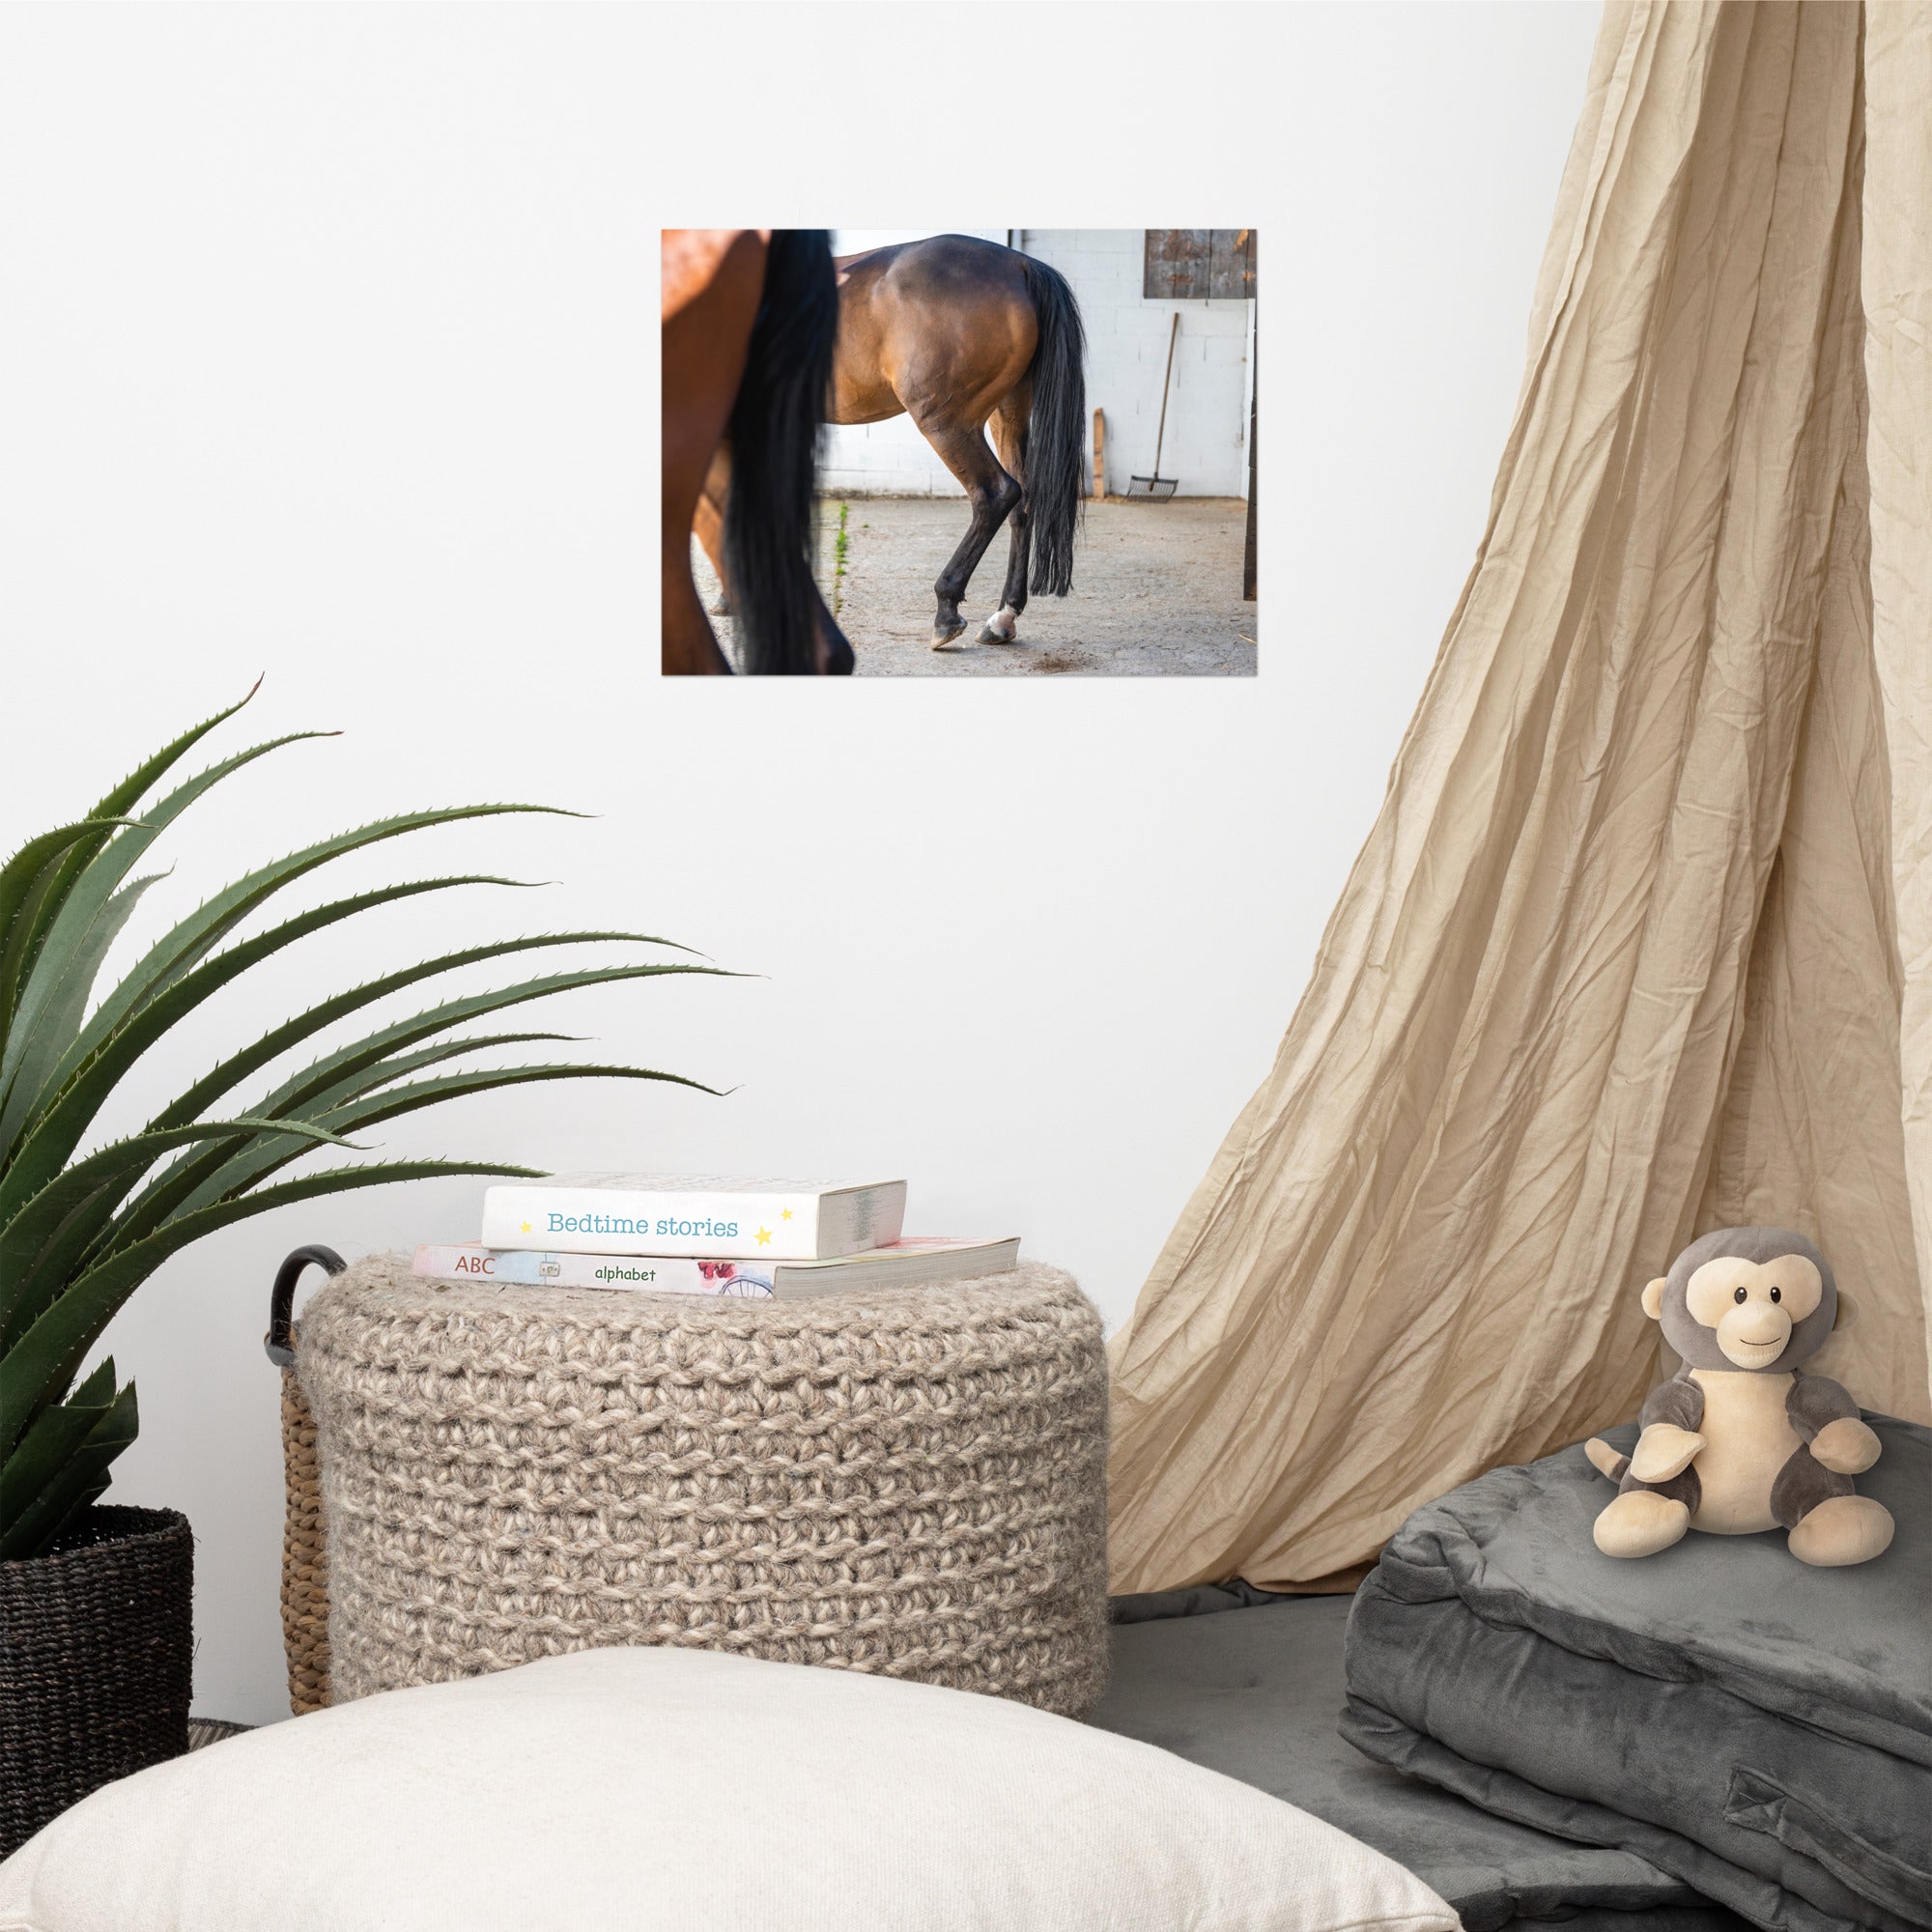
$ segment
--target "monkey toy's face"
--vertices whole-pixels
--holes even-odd
[[[1806,1257],[1793,1254],[1758,1264],[1739,1257],[1722,1257],[1706,1263],[1692,1273],[1686,1287],[1687,1311],[1701,1327],[1714,1331],[1719,1350],[1736,1367],[1751,1370],[1769,1369],[1784,1352],[1796,1322],[1813,1313],[1822,1298],[1822,1276]]]
[[[1788,1231],[1752,1228],[1724,1230],[1701,1237],[1681,1255],[1668,1276],[1653,1282],[1643,1295],[1645,1311],[1662,1322],[1666,1339],[1690,1367],[1783,1373],[1816,1350],[1830,1335],[1835,1315],[1835,1289],[1827,1264],[1808,1240]]]

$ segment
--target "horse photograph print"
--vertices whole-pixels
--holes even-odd
[[[1248,229],[991,231],[667,230],[662,233],[662,668],[666,675],[1254,675],[1257,657],[1255,565],[1255,230]]]

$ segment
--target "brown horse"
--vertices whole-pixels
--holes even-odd
[[[1010,550],[1001,602],[979,633],[979,643],[1014,643],[1029,591],[1067,594],[1084,469],[1084,332],[1074,293],[1057,270],[1018,251],[970,237],[945,235],[838,259],[839,319],[828,419],[838,424],[867,424],[907,412],[966,491],[971,510],[970,529],[935,582],[934,650],[948,647],[966,629],[959,606],[975,570],[1003,522],[1010,527]],[[717,565],[715,528],[729,512],[734,482],[721,464],[707,481],[697,532]],[[720,576],[736,595],[736,580],[721,568]]]
[[[815,460],[838,317],[828,231],[674,230],[662,233],[663,497],[661,517],[662,666],[667,675],[729,673],[691,578],[690,536],[708,473],[733,453],[737,488],[710,538],[738,593],[739,637],[746,669],[755,672],[846,672],[853,655],[816,588],[810,566]]]

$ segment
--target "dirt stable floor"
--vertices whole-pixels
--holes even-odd
[[[1034,597],[1022,616],[1015,645],[978,645],[979,629],[999,603],[1009,543],[1003,528],[981,561],[961,609],[970,621],[960,639],[943,652],[930,648],[935,579],[965,531],[969,515],[963,498],[852,498],[843,501],[845,542],[842,577],[837,565],[841,498],[821,501],[819,582],[857,655],[857,674],[871,676],[1136,675],[1245,676],[1256,674],[1256,605],[1240,599],[1246,507],[1240,498],[1177,497],[1164,503],[1112,500],[1085,504],[1085,524],[1074,550],[1073,588],[1065,598]],[[694,543],[695,575],[707,610],[716,598],[717,579]],[[731,620],[713,617],[722,646],[732,655]]]

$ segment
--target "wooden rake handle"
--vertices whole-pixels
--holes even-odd
[[[1170,340],[1163,384],[1163,392],[1157,436],[1156,453],[1153,469],[1156,479],[1159,473],[1161,452],[1164,441],[1164,428],[1173,361],[1180,316],[1178,308],[1173,317]]]

